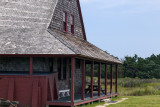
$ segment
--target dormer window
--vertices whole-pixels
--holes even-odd
[[[70,21],[71,25],[71,33],[74,34],[74,16],[72,14],[70,18],[71,18],[70,20],[71,22]]]
[[[67,30],[67,12],[63,12],[63,31],[66,32]]]

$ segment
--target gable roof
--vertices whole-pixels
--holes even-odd
[[[0,0],[0,27],[1,31],[6,29],[23,28],[32,28],[30,29],[37,28],[41,28],[47,29],[51,20],[52,16],[53,13],[58,0]]]
[[[82,28],[84,36],[85,36],[85,40],[83,40],[79,38],[73,37],[69,35],[65,36],[62,34],[58,32],[54,32],[49,30],[48,27],[51,21],[52,16],[54,12],[58,0],[1,0],[0,3],[0,54],[64,54],[79,55],[91,58],[102,60],[109,62],[121,64],[121,61],[110,55],[105,52],[92,44],[86,41],[86,36],[80,7],[79,0],[77,0],[81,21],[83,28]]]

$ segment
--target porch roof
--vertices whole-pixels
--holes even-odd
[[[50,31],[52,30],[48,29],[49,32],[62,43],[76,54],[77,54],[88,57],[97,59],[102,60],[109,62],[121,64],[123,63],[115,57],[102,50],[89,42],[75,36],[67,34],[64,35],[64,33],[55,31]]]
[[[48,32],[47,30],[43,29],[41,30],[37,29],[31,30],[33,29],[8,29],[8,30],[1,32],[0,30],[0,54],[75,54],[74,52],[67,47],[57,39]]]
[[[37,29],[31,30],[33,29],[8,29],[8,30],[0,32],[0,54],[59,54],[68,55],[66,54],[73,55],[79,55],[91,58],[93,58],[109,62],[121,64],[122,62],[118,60],[118,59],[111,55],[110,55],[104,51],[92,44],[87,41],[84,40],[73,36],[73,35],[65,35],[59,32],[56,32],[49,30],[48,31],[44,29],[41,30]]]

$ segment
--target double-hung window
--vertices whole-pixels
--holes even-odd
[[[63,12],[63,31],[66,32],[67,30],[67,12]]]
[[[71,23],[70,21],[71,25],[71,33],[74,34],[74,17],[75,16],[71,15],[70,19]]]

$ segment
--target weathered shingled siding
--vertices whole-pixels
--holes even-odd
[[[5,73],[5,72],[9,74],[18,72],[19,73],[28,73],[29,75],[30,67],[30,62],[29,58],[25,57],[27,58],[23,57],[25,58],[21,57],[0,57],[0,73],[3,73],[1,72]],[[50,72],[50,65],[49,58],[33,58],[33,72],[36,73],[34,72],[39,73],[37,72],[41,73]]]
[[[24,58],[16,57],[12,58],[14,57],[0,57],[0,73],[3,72],[3,73],[8,72],[22,72],[23,73],[24,72],[29,73],[29,58]]]
[[[64,11],[67,12],[67,34],[71,34],[71,29],[70,16],[73,15],[74,15],[74,20],[75,18],[74,22],[75,22],[74,26],[75,24],[74,28],[75,26],[74,32],[74,36],[76,36],[82,38],[83,38],[82,27],[80,19],[80,17],[77,4],[77,0],[59,0],[55,9],[55,11],[53,15],[52,22],[51,20],[50,28],[53,30],[63,31],[63,13]]]

